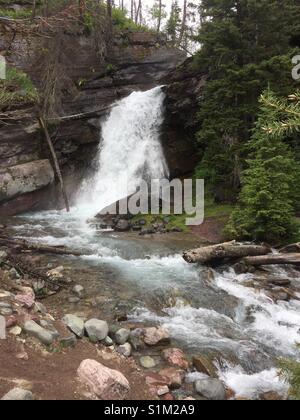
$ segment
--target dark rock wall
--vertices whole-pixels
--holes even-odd
[[[101,126],[97,111],[111,105],[116,101],[136,90],[148,90],[160,84],[166,84],[166,119],[162,135],[162,140],[172,176],[184,176],[192,171],[196,161],[193,141],[194,121],[203,80],[198,78],[192,71],[188,63],[180,66],[185,60],[185,54],[178,50],[169,47],[165,41],[150,33],[132,33],[116,37],[108,58],[105,63],[101,62],[95,51],[93,38],[81,35],[76,36],[66,35],[68,45],[72,44],[73,55],[67,67],[68,76],[75,85],[71,95],[68,91],[62,101],[63,115],[72,115],[82,113],[92,113],[90,118],[86,117],[64,122],[50,129],[55,148],[63,171],[68,193],[72,197],[78,185],[87,172],[93,169],[93,162],[101,136]],[[0,126],[0,168],[6,168],[43,159],[50,159],[46,143],[36,121],[34,109],[29,107],[25,118],[14,126]],[[31,51],[36,40],[29,41],[16,36],[12,43],[7,34],[0,39],[0,52],[4,52],[14,64],[28,72],[38,86],[41,76]],[[0,215],[15,214],[27,209],[46,208],[63,205],[60,194],[56,194],[48,187],[49,195],[42,190],[25,194],[23,202],[21,196],[0,204]]]

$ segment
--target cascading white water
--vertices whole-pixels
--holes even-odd
[[[139,178],[148,179],[154,178],[159,179],[167,176],[168,170],[159,138],[161,125],[163,121],[163,110],[164,94],[160,86],[145,92],[135,92],[117,103],[111,111],[110,115],[102,127],[102,140],[99,151],[98,171],[92,178],[84,182],[78,196],[77,205],[80,214],[84,217],[91,217],[107,206],[131,193],[135,192]],[[124,180],[127,180],[127,188],[124,188]]]

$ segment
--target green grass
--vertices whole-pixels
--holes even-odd
[[[132,220],[133,223],[138,222],[141,220],[145,220],[146,223],[145,228],[151,228],[153,224],[158,223],[162,223],[165,218],[169,218],[169,222],[166,226],[165,225],[166,229],[179,228],[184,232],[186,233],[190,232],[190,227],[185,225],[186,218],[189,217],[185,214],[179,215],[162,215],[164,214],[156,215],[145,215],[139,214],[141,215],[134,216]]]
[[[206,199],[205,202],[205,217],[224,218],[229,218],[231,214],[234,209],[234,206],[230,204],[217,204],[210,199]]]
[[[31,9],[25,9],[17,10],[1,8],[0,6],[0,16],[3,17],[7,17],[13,19],[24,19],[29,18],[32,16],[32,12]]]
[[[166,229],[179,228],[184,232],[187,233],[191,231],[191,227],[186,225],[186,219],[190,217],[185,213],[181,215],[162,215],[164,214],[156,215],[143,215],[141,214],[134,217],[132,221],[134,222],[138,222],[141,220],[145,220],[146,224],[145,228],[151,228],[153,223],[162,223],[165,218],[169,218],[169,222],[166,226]],[[233,210],[233,206],[229,204],[217,204],[212,201],[214,200],[207,199],[205,202],[205,218],[215,218],[218,220],[226,220],[230,215]]]
[[[27,74],[15,68],[12,67],[7,69],[6,80],[0,80],[0,109],[3,109],[27,104],[31,104],[35,103],[38,99],[38,93],[31,80]]]

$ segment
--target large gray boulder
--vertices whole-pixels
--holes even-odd
[[[224,386],[220,380],[212,378],[207,378],[203,379],[202,379],[195,382],[195,388],[198,394],[210,400],[225,400],[226,398],[226,391]]]
[[[0,202],[8,201],[9,200],[20,195],[38,190],[53,183],[55,177],[54,172],[49,160],[39,160],[3,169],[0,169]]]
[[[97,342],[103,340],[107,337],[109,329],[107,322],[105,321],[100,320],[96,319],[89,319],[85,324],[85,329],[88,336],[92,342]]]
[[[84,328],[85,330],[84,322],[82,319],[76,316],[71,314],[67,314],[63,319],[63,321],[66,325],[77,337],[82,338],[84,335]]]
[[[42,327],[35,322],[31,320],[25,323],[24,327],[24,331],[29,335],[39,340],[42,344],[46,345],[50,345],[54,342],[54,338],[53,334]]]

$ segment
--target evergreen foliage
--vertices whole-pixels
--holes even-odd
[[[298,50],[290,47],[290,39],[299,21],[299,6],[295,0],[287,0],[283,2],[279,0],[203,0],[200,7],[203,22],[198,37],[202,47],[195,57],[195,66],[204,73],[209,74],[209,79],[204,90],[200,105],[199,117],[202,127],[197,136],[200,160],[196,176],[203,176],[213,191],[215,197],[221,201],[234,200],[239,189],[241,176],[247,154],[245,147],[250,138],[258,110],[258,98],[268,86],[276,93],[285,95],[291,91],[294,82],[291,76],[291,58]]]
[[[275,97],[273,93],[268,91],[262,96],[260,114],[253,135],[249,144],[250,158],[247,162],[249,167],[243,172],[242,181],[242,188],[239,199],[239,205],[233,212],[226,230],[228,235],[236,238],[262,240],[268,241],[272,243],[279,242],[296,234],[298,227],[294,219],[295,209],[299,201],[299,181],[300,169],[295,157],[285,139],[285,135],[292,130],[299,130],[300,126],[294,127],[294,112],[297,113],[297,108],[295,104],[289,105]],[[284,125],[284,131],[282,127],[282,121],[287,121]],[[289,127],[289,117],[292,121]],[[286,113],[294,110],[292,114]]]

